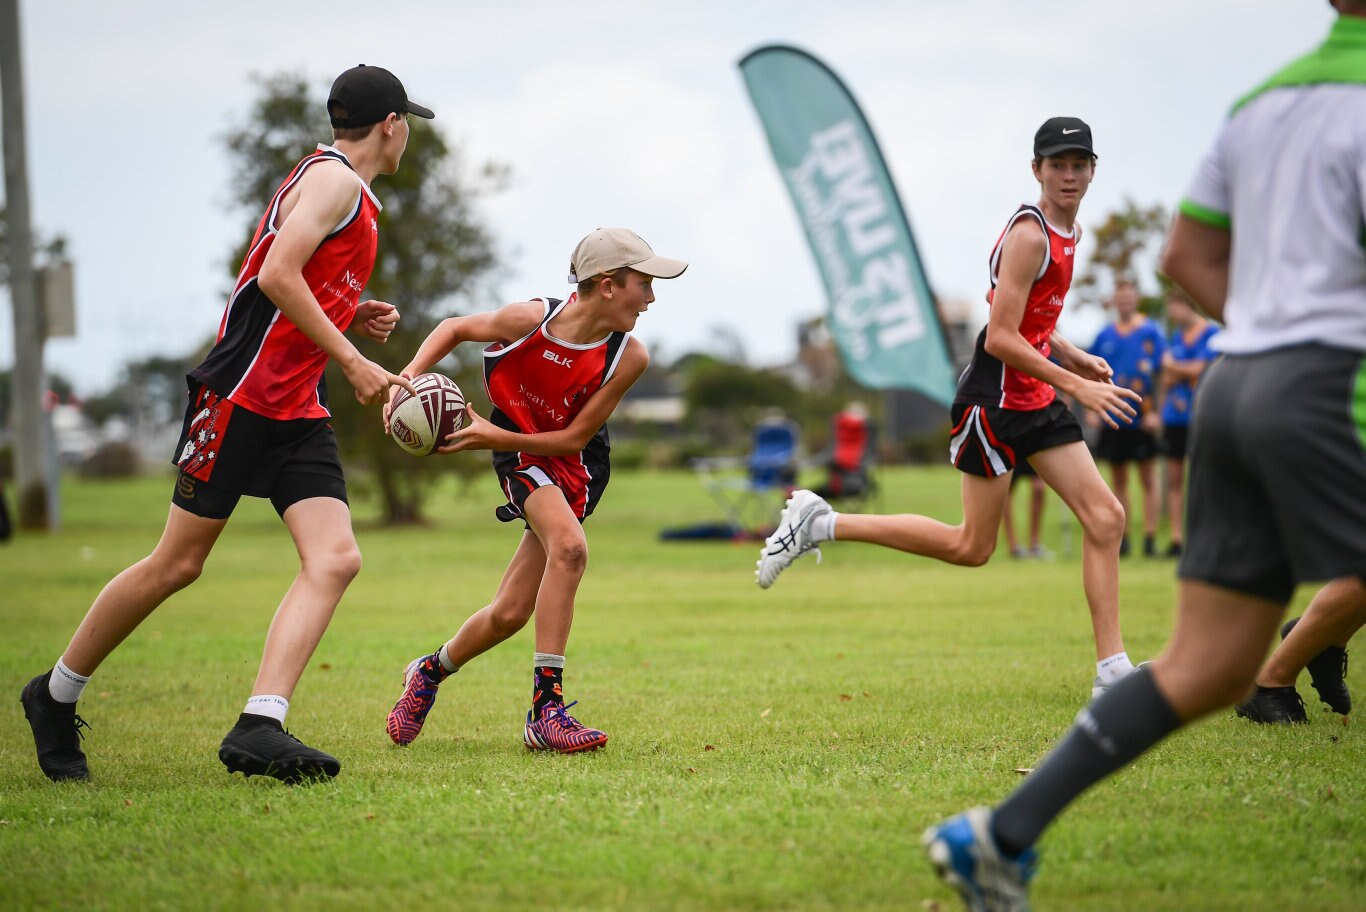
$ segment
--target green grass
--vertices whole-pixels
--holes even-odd
[[[54,662],[100,585],[153,547],[165,515],[170,480],[65,484],[64,529],[0,546],[0,677],[9,695],[0,719],[0,908],[246,909],[403,907],[726,910],[955,908],[919,854],[923,827],[965,806],[999,800],[1060,736],[1089,693],[1094,661],[1076,554],[1047,564],[997,561],[971,571],[861,545],[828,546],[823,567],[805,558],[768,593],[752,585],[753,543],[660,543],[658,529],[719,515],[690,475],[619,474],[589,532],[591,556],[570,648],[567,685],[585,720],[612,733],[607,750],[573,757],[530,755],[520,747],[520,721],[530,694],[530,631],[465,668],[448,683],[422,737],[408,749],[393,748],[382,729],[407,660],[441,642],[492,594],[520,531],[494,522],[492,484],[441,494],[427,529],[378,529],[373,504],[357,503],[357,531],[366,560],[295,695],[288,726],[344,761],[335,783],[295,788],[225,774],[215,749],[249,693],[269,616],[296,569],[292,547],[267,504],[249,501],[232,521],[199,582],[164,605],[100,668],[83,701],[94,782],[50,784],[39,774],[17,696],[22,683]],[[1224,713],[1182,734],[1081,798],[1046,836],[1035,902],[1041,909],[1359,909],[1366,883],[1366,736],[1316,711],[1308,727],[1258,728]],[[1153,656],[1170,630],[1174,588],[1172,563],[1130,558],[1123,563],[1124,624],[1131,656]],[[957,474],[941,469],[886,471],[882,510],[916,509],[954,522],[959,516]],[[1056,500],[1047,516],[1050,548],[1062,550]]]

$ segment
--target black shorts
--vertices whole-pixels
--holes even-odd
[[[275,420],[257,414],[230,401],[192,379],[182,432],[172,461],[180,470],[171,502],[195,515],[216,520],[228,518],[242,495],[268,497],[280,516],[293,504],[312,497],[331,497],[347,503],[347,493],[335,436],[328,419]]]
[[[1353,576],[1366,579],[1366,382],[1366,355],[1319,345],[1302,345],[1259,354],[1225,356],[1208,367],[1198,387],[1189,461],[1185,548],[1178,575],[1274,602],[1288,602],[1298,582],[1321,581]]]
[[[1188,450],[1189,429],[1188,425],[1170,425],[1163,428],[1161,443],[1162,452],[1170,459],[1181,460],[1186,458]]]
[[[1137,426],[1112,428],[1107,425],[1102,428],[1095,452],[1096,459],[1112,463],[1143,462],[1155,457],[1157,450],[1156,440],[1151,433]]]
[[[516,452],[493,452],[492,463],[507,503],[495,509],[495,515],[501,522],[511,522],[524,517],[523,508],[527,497],[538,488],[551,485],[559,488],[571,510],[581,523],[591,515],[600,501],[610,477],[610,447],[607,429],[604,425],[581,452],[572,456],[548,456]],[[515,431],[515,425],[496,409],[490,419],[495,425]]]
[[[991,478],[1013,470],[1019,462],[1040,451],[1083,440],[1082,430],[1074,415],[1061,401],[1056,399],[1043,409],[1020,411],[956,401],[951,410],[952,429],[949,456],[952,464],[965,473]]]

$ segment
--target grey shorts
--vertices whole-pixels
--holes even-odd
[[[1198,389],[1191,434],[1186,546],[1177,575],[1272,601],[1287,603],[1298,583],[1366,574],[1366,354],[1318,345],[1304,345],[1252,355],[1229,355],[1218,360],[1205,372]]]

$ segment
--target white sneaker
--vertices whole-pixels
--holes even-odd
[[[812,550],[816,551],[818,563],[820,559],[820,550],[811,535],[811,523],[815,517],[832,512],[830,504],[810,490],[801,489],[794,492],[786,503],[777,528],[766,540],[756,565],[756,581],[761,588],[769,588],[777,578],[795,559]]]

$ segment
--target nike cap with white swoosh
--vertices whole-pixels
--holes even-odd
[[[1093,147],[1091,129],[1083,120],[1073,117],[1053,117],[1043,123],[1036,133],[1034,141],[1034,157],[1041,158],[1056,155],[1065,151],[1082,151],[1096,158]]]

